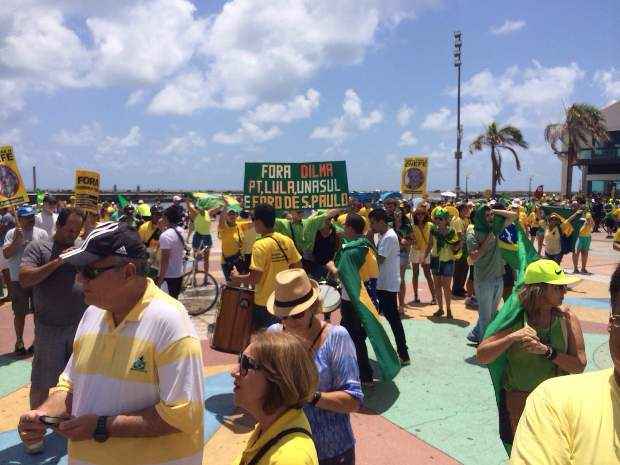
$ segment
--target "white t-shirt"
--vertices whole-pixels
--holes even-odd
[[[393,292],[398,292],[400,287],[400,260],[399,256],[400,248],[398,237],[394,230],[389,228],[384,235],[379,235],[377,245],[378,255],[385,258],[383,262],[379,264],[379,275],[377,283],[377,289]]]
[[[50,238],[54,236],[56,228],[56,224],[58,216],[56,213],[50,213],[42,211],[35,215],[35,226],[41,229],[45,230]]]
[[[185,239],[182,228],[178,227],[174,228],[169,228],[160,235],[159,242],[159,246],[160,250],[170,250],[168,266],[164,278],[180,278],[183,274],[183,258],[185,253],[184,242]],[[183,238],[183,242],[179,236],[179,234]]]

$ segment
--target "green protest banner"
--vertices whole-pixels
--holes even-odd
[[[244,208],[249,210],[261,203],[272,204],[277,210],[323,209],[342,208],[348,206],[348,186],[346,166],[346,161],[327,161],[325,162],[286,163],[245,163],[244,194]]]

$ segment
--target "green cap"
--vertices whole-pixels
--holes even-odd
[[[541,259],[530,264],[525,271],[525,278],[524,282],[526,285],[542,283],[554,285],[568,285],[580,281],[580,278],[566,276],[562,268],[553,260]]]
[[[442,207],[437,207],[433,212],[433,217],[441,219],[448,219],[450,216],[448,210]]]

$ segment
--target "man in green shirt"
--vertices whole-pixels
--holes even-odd
[[[281,218],[276,219],[274,231],[284,235],[292,239],[299,253],[306,259],[311,259],[311,255],[314,247],[314,243],[317,232],[324,227],[326,220],[336,218],[342,210],[334,209],[327,212],[318,212],[313,214],[307,218],[303,218],[307,211],[301,210],[297,210],[291,211],[291,219]]]
[[[468,341],[474,344],[478,344],[482,341],[487,326],[497,309],[503,290],[503,277],[505,264],[499,244],[498,236],[506,226],[517,219],[517,215],[513,212],[502,210],[493,210],[487,204],[482,204],[476,207],[474,218],[474,230],[467,233],[466,237],[467,249],[474,267],[474,287],[479,306],[479,316],[477,324],[467,337]]]

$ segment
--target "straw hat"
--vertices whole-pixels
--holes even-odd
[[[268,299],[266,306],[269,313],[281,318],[301,313],[309,309],[316,301],[319,297],[319,286],[317,282],[310,279],[303,269],[290,269],[279,272],[275,278],[275,290]]]

